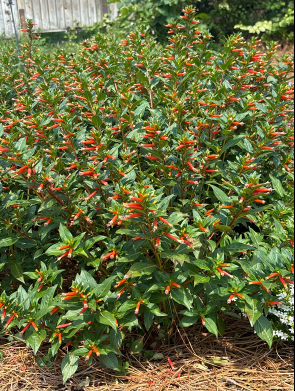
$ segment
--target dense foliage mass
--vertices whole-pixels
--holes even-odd
[[[248,44],[238,34],[226,40],[222,54],[211,50],[210,36],[200,31],[192,9],[187,8],[178,23],[169,25],[170,44],[163,48],[140,32],[132,33],[122,41],[106,41],[104,35],[84,43],[79,55],[74,58],[57,52],[53,58],[35,52],[33,25],[28,23],[28,42],[23,47],[22,70],[12,61],[13,53],[2,53],[0,65],[0,249],[0,299],[2,332],[18,333],[36,353],[44,339],[52,343],[46,360],[53,358],[61,346],[70,348],[62,367],[65,381],[77,368],[79,355],[91,362],[96,353],[103,365],[122,372],[126,366],[121,358],[130,341],[129,331],[135,328],[142,338],[130,348],[136,354],[148,341],[149,336],[172,332],[175,326],[187,327],[201,320],[205,328],[217,336],[224,332],[223,313],[238,317],[245,312],[259,336],[271,345],[274,331],[266,317],[270,308],[282,301],[272,293],[273,289],[288,289],[294,269],[292,252],[293,236],[293,104],[294,88],[287,83],[294,64],[286,56],[275,66],[271,60],[275,47],[274,43],[263,53],[258,52],[255,40]]]
[[[259,35],[264,39],[274,39],[292,41],[294,40],[294,0],[288,0],[281,1],[273,0],[241,0],[237,1],[219,0],[128,0],[117,1],[112,1],[119,3],[120,14],[117,22],[126,30],[134,23],[148,27],[162,42],[166,39],[167,33],[163,25],[174,21],[179,14],[183,6],[188,4],[196,6],[198,12],[196,16],[201,22],[201,27],[208,29],[218,41],[224,35],[228,35],[238,31],[243,30],[248,34],[254,34]]]

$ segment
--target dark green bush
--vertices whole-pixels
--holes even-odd
[[[183,6],[189,4],[197,8],[197,13],[196,17],[202,21],[202,28],[208,28],[213,35],[217,40],[241,30],[246,31],[248,36],[253,35],[259,35],[265,40],[274,39],[292,41],[294,38],[294,0],[288,0],[281,1],[271,0],[191,0],[187,1],[183,0],[124,0],[118,3],[121,9],[118,23],[125,29],[129,29],[133,23],[147,27],[150,31],[154,31],[156,37],[163,42],[167,39],[167,33],[163,25],[173,22],[181,11]]]

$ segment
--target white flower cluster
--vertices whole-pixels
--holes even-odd
[[[293,284],[288,292],[284,291],[280,292],[277,296],[280,301],[284,302],[284,304],[273,307],[270,307],[269,312],[273,317],[272,320],[274,331],[274,336],[275,336],[282,340],[290,340],[294,341],[294,288]]]

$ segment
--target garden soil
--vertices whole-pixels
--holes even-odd
[[[226,333],[217,340],[210,334],[206,333],[202,326],[198,325],[185,331],[176,329],[172,333],[169,343],[163,343],[154,353],[161,359],[157,361],[139,356],[134,356],[124,352],[124,356],[131,363],[128,377],[119,377],[107,370],[100,368],[99,358],[90,366],[81,358],[78,372],[63,386],[60,368],[62,359],[67,354],[66,350],[61,349],[57,358],[53,361],[51,369],[38,366],[31,350],[27,349],[22,342],[14,342],[0,341],[0,391],[137,391],[141,390],[156,391],[222,391],[226,390],[239,391],[267,391],[294,390],[294,347],[285,343],[281,344],[275,343],[271,349],[255,335],[247,322],[231,318],[226,318]],[[41,349],[38,356],[41,361],[44,356]]]

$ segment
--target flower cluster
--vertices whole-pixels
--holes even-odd
[[[274,330],[274,336],[275,336],[282,340],[290,340],[294,341],[294,286],[291,286],[289,291],[282,291],[277,295],[278,299],[284,303],[284,304],[269,309],[269,314],[271,315],[270,319],[272,319],[273,326]]]

